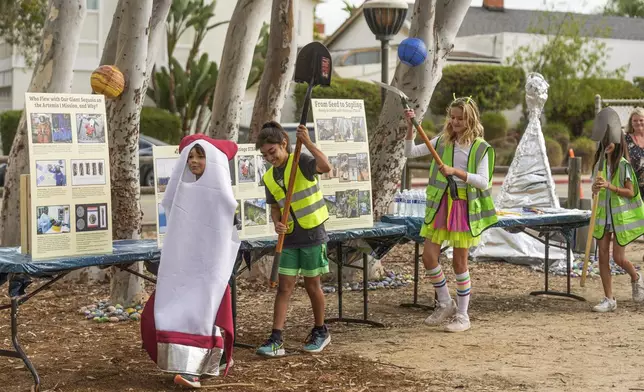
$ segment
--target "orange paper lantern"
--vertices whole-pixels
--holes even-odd
[[[122,73],[116,66],[108,65],[103,65],[98,68],[92,73],[90,81],[92,90],[96,93],[105,95],[107,98],[112,99],[119,97],[123,92],[125,85],[124,75]]]

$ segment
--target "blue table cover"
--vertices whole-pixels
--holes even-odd
[[[4,282],[5,275],[9,273],[33,276],[45,276],[65,271],[94,266],[103,267],[140,261],[155,261],[160,259],[161,251],[157,248],[157,240],[122,240],[114,241],[113,254],[104,254],[60,257],[56,258],[37,260],[32,260],[31,256],[20,254],[18,247],[0,247],[0,285]],[[406,227],[401,225],[378,222],[369,228],[329,231],[330,243],[339,243],[354,239],[371,240],[386,240],[389,249],[399,240],[403,238],[406,232]],[[240,251],[256,251],[269,250],[275,247],[277,240],[277,236],[242,241]]]

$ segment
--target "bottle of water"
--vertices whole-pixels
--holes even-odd
[[[414,208],[413,199],[414,195],[413,195],[412,191],[406,191],[408,192],[407,197],[405,201],[406,207],[405,205],[405,210],[406,216],[413,216],[414,214]]]
[[[418,190],[416,190],[416,217],[422,217],[424,212],[424,208],[423,197],[422,191]]]
[[[418,210],[419,196],[417,191],[416,190],[412,190],[411,192],[412,198],[412,212],[411,216],[416,217],[418,216]]]
[[[406,188],[402,193],[400,210],[399,212],[400,216],[408,216],[409,214],[408,206],[409,198],[409,192]]]
[[[393,215],[397,217],[400,216],[401,208],[402,193],[398,190],[397,190],[394,196],[394,206]]]
[[[420,191],[420,204],[419,209],[420,217],[424,217],[425,216],[426,204],[426,193],[422,191]]]

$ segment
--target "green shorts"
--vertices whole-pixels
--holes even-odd
[[[317,246],[303,248],[283,249],[280,260],[279,270],[279,274],[290,276],[297,276],[299,272],[303,277],[316,277],[328,273],[329,269],[327,254],[327,247],[325,243]]]

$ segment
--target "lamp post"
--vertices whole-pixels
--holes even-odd
[[[409,5],[406,0],[367,0],[363,6],[364,15],[367,23],[370,29],[381,42],[381,81],[389,85],[389,78],[388,74],[389,66],[389,42],[400,30],[405,20]],[[384,103],[386,94],[386,90],[381,88],[381,108]]]

